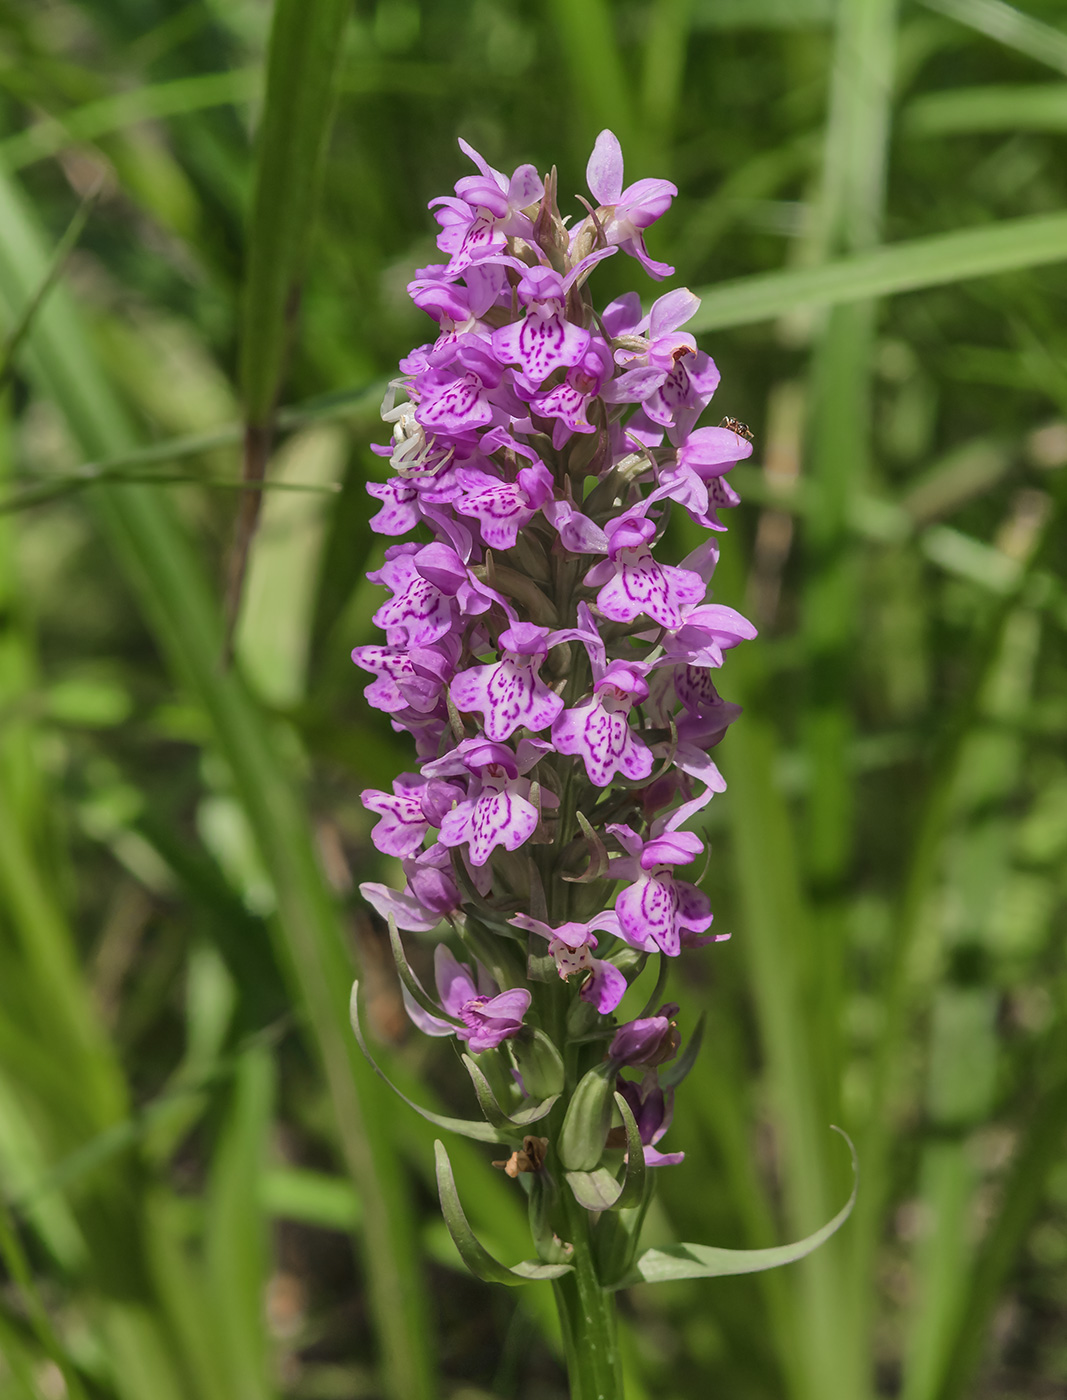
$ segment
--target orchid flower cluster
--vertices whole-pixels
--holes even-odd
[[[660,1005],[664,976],[641,1014],[620,1023],[619,1004],[648,961],[713,942],[711,905],[695,880],[678,873],[704,857],[705,843],[689,826],[724,783],[711,754],[738,713],[713,683],[725,651],[756,632],[736,611],[707,599],[724,511],[739,502],[725,475],[753,449],[740,424],[697,426],[720,381],[716,365],[683,328],[700,303],[688,289],[669,290],[645,312],[633,291],[598,310],[589,293],[589,276],[604,259],[626,252],[657,280],[674,271],[648,254],[644,231],[668,209],[677,189],[661,178],[625,186],[619,141],[603,131],[588,162],[586,215],[571,229],[557,212],[555,171],[543,180],[526,164],[507,177],[459,142],[478,170],[433,204],[443,262],[418,270],[409,294],[437,324],[437,337],[403,359],[382,411],[392,428],[388,480],[367,487],[380,504],[371,526],[393,541],[371,580],[389,592],[374,616],[385,643],[356,647],[352,659],[372,677],[365,698],[414,739],[417,767],[361,800],[379,818],[371,836],[379,851],[400,861],[405,887],[363,883],[363,896],[389,922],[410,1018],[428,1035],[457,1038],[487,1120],[469,1134],[514,1147],[503,1168],[526,1182],[543,1276],[568,1269],[574,1244],[564,1191],[594,1216],[648,1199],[644,1167],[679,1162],[683,1154],[659,1150],[694,1040],[681,1058],[675,1005]],[[435,947],[435,997],[408,965],[401,936],[449,928],[461,957],[443,940]],[[674,506],[695,526],[701,543],[676,566],[657,558]],[[620,1275],[633,1259],[626,1246],[611,1267]]]

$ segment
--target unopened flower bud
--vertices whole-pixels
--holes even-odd
[[[609,1064],[596,1067],[587,1073],[579,1083],[570,1102],[561,1132],[558,1146],[560,1158],[565,1168],[572,1171],[591,1171],[599,1164],[611,1125],[614,1099],[615,1067]]]
[[[677,1055],[680,1044],[680,1035],[673,1017],[679,1008],[674,1003],[662,1007],[658,1015],[629,1022],[620,1027],[611,1042],[609,1049],[609,1059],[617,1068],[623,1065],[653,1067],[670,1061]]]

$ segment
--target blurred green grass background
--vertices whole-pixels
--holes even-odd
[[[548,1289],[488,1290],[463,1274],[433,1201],[431,1131],[380,1088],[353,1047],[344,1007],[359,966],[383,1060],[401,1086],[459,1112],[466,1100],[453,1055],[407,1033],[384,942],[353,888],[384,873],[357,795],[410,765],[409,750],[365,704],[347,653],[372,637],[373,591],[361,579],[382,548],[367,529],[379,386],[429,327],[403,293],[413,268],[436,259],[427,201],[467,171],[459,134],[499,167],[558,164],[564,212],[599,128],[620,135],[630,177],[668,175],[681,191],[652,244],[702,296],[701,341],[724,373],[716,404],[756,432],[715,591],[756,619],[762,638],[729,657],[722,692],[747,708],[720,753],[730,786],[706,816],[715,856],[705,883],[730,942],[684,962],[672,978],[686,1028],[707,1008],[708,1036],[671,1128],[686,1163],[662,1173],[649,1236],[754,1248],[806,1233],[848,1193],[848,1162],[830,1122],[856,1138],[863,1177],[854,1219],[826,1249],[779,1274],[634,1289],[621,1300],[630,1400],[1046,1399],[1067,1390],[1067,988],[1064,965],[1067,828],[1067,21],[1057,0],[557,0],[525,6],[506,0],[2,0],[0,18],[0,1021],[0,1397],[4,1400],[348,1400],[356,1397],[559,1400],[565,1392]],[[449,1145],[471,1221],[502,1258],[528,1253],[520,1194],[478,1146]],[[244,439],[246,468],[267,473],[229,672],[220,666]],[[605,294],[636,285],[633,265],[598,272]]]

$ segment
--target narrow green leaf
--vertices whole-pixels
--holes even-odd
[[[242,442],[244,431],[242,424],[232,423],[205,432],[185,435],[113,455],[99,461],[85,462],[71,473],[28,484],[10,483],[11,494],[0,500],[0,514],[42,504],[78,489],[100,483],[165,482],[169,479],[163,474],[139,474],[129,469],[168,464]],[[382,384],[376,383],[368,388],[358,388],[315,398],[279,411],[275,429],[287,431],[312,423],[336,421],[350,416],[360,418],[375,408],[381,397]],[[335,495],[340,486],[320,488],[287,483],[255,483],[181,477],[205,485],[256,490],[325,490]]]
[[[111,484],[143,484],[157,487],[193,485],[203,488],[233,491],[278,492],[317,495],[336,495],[341,487],[333,484],[318,485],[265,480],[250,482],[234,479],[203,477],[190,473],[140,472],[119,469],[109,473],[106,478]],[[0,501],[0,515],[11,514],[62,500],[99,483],[101,478],[64,475],[18,489]]]
[[[559,1137],[558,1150],[561,1161],[567,1169],[580,1172],[590,1172],[599,1164],[610,1128],[613,1109],[613,1089],[615,1073],[611,1065],[601,1064],[588,1071],[579,1082],[570,1100]]]
[[[332,116],[342,36],[350,10],[349,0],[277,0],[271,29],[265,102],[258,136],[253,199],[248,231],[248,250],[239,359],[241,384],[249,423],[260,428],[269,424],[283,374],[294,309],[293,301],[305,269]]]
[[[682,98],[686,57],[690,41],[690,25],[692,0],[658,0],[650,7],[649,26],[644,47],[644,60],[641,87],[642,114],[658,147],[662,149],[669,139]]]
[[[351,8],[347,0],[276,0],[269,50],[266,95],[258,141],[239,347],[239,374],[246,420],[243,476],[252,483],[265,475],[273,438],[273,422],[293,332],[316,212],[326,147],[332,119],[343,32]],[[226,650],[229,654],[240,603],[249,548],[257,526],[261,496],[252,492],[241,497],[228,570]]]
[[[488,1123],[449,1117],[437,1114],[421,1107],[408,1098],[389,1080],[370,1054],[360,1024],[358,1006],[358,980],[353,983],[350,1003],[350,1017],[353,1031],[360,1049],[374,1071],[399,1098],[421,1117],[436,1126],[479,1141],[496,1143],[508,1140]]]
[[[408,961],[394,916],[390,914],[388,918],[388,927],[393,956],[401,982],[417,1005],[428,1014],[438,1019],[460,1027],[463,1023],[450,1015],[432,998],[426,992],[412,970]]]
[[[526,1091],[532,1097],[540,1100],[557,1099],[565,1084],[565,1066],[559,1050],[540,1028],[529,1026],[508,1042],[508,1046]]]
[[[552,1110],[559,1098],[558,1094],[522,1109],[510,1115],[500,1107],[489,1082],[482,1070],[470,1055],[464,1054],[462,1060],[474,1087],[481,1108],[488,1122],[504,1132],[526,1127],[545,1118]]]
[[[1006,597],[1017,589],[1024,570],[1019,562],[1000,550],[948,526],[934,526],[921,536],[921,547],[923,555],[948,573],[967,580],[981,588]]]
[[[56,247],[47,269],[38,286],[28,299],[22,312],[0,347],[0,388],[6,384],[13,370],[16,355],[33,322],[35,316],[64,270],[70,255],[76,246],[100,195],[102,183],[98,182],[85,197]]]
[[[303,1168],[269,1168],[261,1174],[259,1185],[259,1199],[262,1209],[273,1217],[348,1233],[359,1227],[362,1217],[362,1206],[349,1179]]]
[[[203,110],[211,107],[246,103],[258,95],[262,80],[259,68],[247,68],[227,72],[200,74],[115,94],[69,110],[59,117],[47,117],[0,143],[0,160],[10,172],[56,154],[79,142],[91,142],[137,122]]]
[[[584,0],[580,5],[564,0],[550,0],[548,10],[557,32],[562,61],[569,67],[573,89],[586,120],[583,124],[587,133],[594,135],[601,128],[610,127],[618,136],[630,160],[634,152],[643,155],[644,140],[641,125],[636,119],[636,104],[631,96],[632,83],[626,71],[618,41],[614,8],[607,0]]]
[[[22,1245],[14,1228],[4,1201],[0,1197],[0,1257],[21,1296],[34,1331],[43,1348],[59,1369],[71,1400],[85,1400],[85,1392],[77,1374],[73,1369],[41,1299]]]
[[[627,1153],[625,1172],[620,1193],[613,1207],[620,1210],[637,1206],[643,1201],[648,1177],[644,1150],[636,1120],[628,1102],[622,1094],[616,1092],[613,1097],[622,1117],[626,1135]]]
[[[435,1143],[436,1171],[440,1202],[447,1228],[465,1264],[474,1275],[486,1282],[495,1282],[513,1286],[527,1281],[556,1279],[573,1270],[570,1264],[545,1264],[534,1261],[524,1261],[513,1268],[500,1264],[481,1244],[473,1233],[460,1202],[447,1152],[442,1142],[438,1139]]]
[[[1041,21],[1000,0],[920,0],[927,8],[944,15],[1014,50],[1060,71],[1067,72],[1067,33]]]
[[[688,327],[697,332],[767,321],[800,308],[839,305],[1057,262],[1067,258],[1067,214],[1058,213],[1002,221],[988,227],[951,232],[881,247],[811,268],[790,269],[721,283],[699,291],[703,303]]]
[[[1000,1194],[1000,1208],[983,1240],[968,1275],[966,1299],[959,1313],[959,1324],[945,1368],[945,1378],[937,1400],[958,1400],[967,1393],[987,1347],[991,1317],[1021,1245],[1044,1201],[1043,1190],[1049,1173],[1062,1161],[1063,1124],[1067,1118],[1067,1076],[1062,1068],[1067,1062],[1067,1027],[1062,1020],[1042,1050],[1041,1060],[1049,1069],[1049,1082],[1029,1106],[1019,1144]]]
[[[702,1013],[693,1031],[689,1037],[684,1051],[676,1061],[662,1066],[659,1071],[660,1083],[666,1088],[673,1088],[682,1082],[692,1070],[702,1045],[706,1021],[706,1013]]]
[[[505,1130],[508,1121],[507,1116],[499,1105],[486,1076],[470,1055],[464,1053],[461,1058],[474,1087],[479,1106],[487,1122],[493,1127],[499,1130]]]
[[[901,116],[901,131],[910,136],[935,136],[1004,131],[1067,131],[1067,84],[1057,84],[989,85],[924,94],[912,101]]]
[[[858,1161],[850,1139],[840,1129],[836,1129],[848,1142],[853,1162],[853,1188],[848,1200],[839,1212],[821,1228],[800,1241],[787,1245],[755,1250],[735,1250],[692,1244],[684,1244],[646,1251],[637,1261],[634,1272],[625,1282],[656,1282],[689,1278],[723,1277],[757,1272],[782,1266],[800,1259],[811,1253],[832,1236],[847,1220],[854,1206],[858,1189]]]
[[[39,1400],[40,1393],[38,1384],[39,1370],[19,1330],[10,1323],[4,1313],[0,1312],[0,1353],[9,1368],[9,1374],[5,1379],[6,1384],[11,1387],[12,1400]]]
[[[233,1099],[213,1162],[208,1193],[205,1238],[206,1283],[222,1341],[222,1361],[229,1378],[228,1390],[235,1396],[264,1397],[276,1393],[269,1376],[267,1339],[263,1304],[268,1268],[267,1222],[259,1206],[260,1180],[265,1161],[274,1093],[274,1064],[269,1050],[261,1044],[251,1046],[240,1055],[236,1069]]]

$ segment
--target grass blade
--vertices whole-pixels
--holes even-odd
[[[1059,262],[1067,258],[1067,214],[1058,213],[1002,221],[985,228],[962,230],[888,245],[812,267],[761,274],[698,290],[703,304],[689,324],[689,330],[705,331],[766,321],[803,308],[833,306]]]
[[[573,91],[586,117],[585,129],[578,138],[584,148],[588,150],[588,140],[604,127],[611,128],[644,174],[646,144],[640,125],[634,118],[635,105],[630,95],[631,81],[626,71],[617,37],[616,12],[605,0],[585,0],[579,5],[566,0],[551,0],[548,9],[557,32],[562,61],[570,67]]]
[[[1003,45],[1060,71],[1067,72],[1067,34],[999,0],[920,0],[925,6],[985,35]]]
[[[74,144],[93,141],[138,122],[203,110],[210,107],[239,104],[253,100],[258,93],[261,80],[259,70],[250,68],[218,73],[201,74],[110,96],[67,111],[60,117],[48,117],[0,143],[0,159],[11,172],[57,154]]]
[[[915,99],[904,111],[899,125],[905,135],[921,137],[1007,131],[1067,131],[1067,84],[1054,84],[990,85],[925,94]]]
[[[227,1119],[213,1165],[208,1201],[206,1250],[208,1284],[223,1340],[232,1396],[256,1400],[274,1393],[275,1387],[268,1381],[266,1360],[268,1356],[262,1305],[266,1286],[266,1225],[259,1201],[272,1108],[274,1067],[269,1049],[255,1045],[240,1056],[235,1079],[234,1111]]]
[[[1062,1160],[1063,1123],[1067,1117],[1067,1076],[1062,1068],[1067,1062],[1067,1036],[1062,1022],[1041,1060],[1057,1070],[1036,1101],[1029,1108],[1024,1135],[1002,1194],[1002,1207],[983,1241],[968,1275],[968,1285],[959,1328],[945,1363],[944,1381],[938,1392],[938,1400],[959,1400],[967,1393],[989,1341],[991,1316],[1000,1298],[1005,1279],[1041,1203],[1042,1188],[1051,1169]]]
[[[244,477],[253,483],[264,476],[271,446],[274,414],[285,371],[317,205],[326,145],[332,120],[342,36],[350,8],[346,0],[276,0],[269,50],[266,96],[259,135],[248,243],[238,367],[246,417]],[[228,648],[238,612],[249,546],[257,523],[262,496],[250,492],[241,498],[229,570],[227,606]]]
[[[23,310],[7,335],[0,350],[0,389],[6,385],[13,371],[15,358],[36,314],[51,290],[63,273],[71,253],[77,245],[101,192],[102,183],[98,182],[82,202],[57,246],[43,278],[28,300]]]

